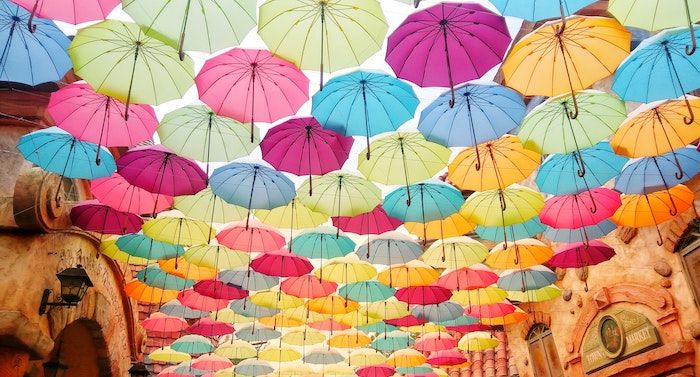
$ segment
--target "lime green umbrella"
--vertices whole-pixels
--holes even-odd
[[[301,203],[295,198],[288,204],[284,206],[275,208],[271,210],[256,210],[255,215],[260,221],[266,224],[277,228],[292,229],[306,229],[316,227],[324,223],[329,219],[328,215],[314,211]]]
[[[381,49],[388,29],[388,25],[378,0],[266,0],[260,7],[258,33],[273,53],[294,63],[302,69],[318,69],[321,73],[321,90],[323,87],[323,71],[333,72],[348,67],[358,66],[372,55]]]
[[[178,58],[177,51],[158,40],[148,36],[134,23],[107,20],[79,30],[68,48],[68,52],[73,63],[74,73],[89,83],[96,91],[126,103],[125,119],[128,119],[129,104],[133,103],[158,105],[171,100],[181,98],[193,84],[194,73],[192,60],[187,58],[182,61]]]
[[[247,209],[237,206],[228,203],[213,193],[210,187],[207,188],[193,195],[178,196],[174,198],[173,203],[174,208],[179,210],[186,216],[205,222],[226,223],[245,219],[247,215]]]
[[[353,216],[372,211],[381,201],[381,190],[370,181],[347,172],[339,171],[314,178],[314,187],[313,194],[309,194],[309,178],[297,191],[297,196],[300,202],[314,211],[331,216]]]
[[[539,214],[544,205],[544,200],[540,193],[531,189],[517,185],[512,185],[505,189],[499,189],[480,192],[476,192],[469,196],[459,212],[469,221],[484,226],[496,226],[503,227],[524,222]]]
[[[122,0],[122,8],[134,21],[140,25],[148,35],[158,39],[179,50],[181,59],[185,57],[182,50],[207,52],[211,53],[229,47],[237,46],[241,41],[256,24],[256,0]]]
[[[373,141],[360,155],[367,155],[368,159],[358,158],[358,170],[367,178],[375,182],[389,185],[398,184],[405,184],[407,188],[411,184],[431,178],[437,173],[446,167],[451,154],[451,150],[443,146],[426,140],[420,132],[396,132]],[[407,197],[410,206],[410,192]],[[372,155],[369,154],[369,149],[373,149]]]

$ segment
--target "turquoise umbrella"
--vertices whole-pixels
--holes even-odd
[[[371,347],[379,351],[393,351],[411,347],[415,342],[410,333],[399,331],[391,331],[393,332],[388,332],[376,337],[370,344]]]
[[[218,279],[227,284],[238,286],[246,290],[252,291],[267,290],[279,284],[279,278],[263,274],[260,273],[251,269],[236,269],[232,270],[226,270],[219,272]]]
[[[506,240],[510,242],[511,241],[534,237],[536,235],[543,232],[547,227],[541,223],[538,216],[535,216],[530,219],[522,223],[518,223],[503,227],[501,226],[477,226],[475,230],[479,237],[486,240],[497,242],[504,242],[504,234]]]
[[[214,351],[214,347],[208,338],[198,335],[185,335],[179,338],[172,343],[170,347],[174,350],[179,352],[183,352],[189,354],[200,354],[209,353]]]
[[[408,190],[404,188],[398,188],[391,192],[386,196],[382,206],[389,216],[399,219],[405,222],[417,222],[424,223],[436,220],[441,220],[459,211],[464,201],[464,199],[460,191],[445,183],[437,181],[427,181],[408,186]],[[410,195],[411,201],[408,200]]]
[[[292,253],[309,258],[316,259],[327,259],[344,256],[353,251],[355,247],[355,243],[336,228],[328,226],[320,226],[313,229],[304,231],[292,239],[289,244],[289,249]]]
[[[428,364],[418,365],[420,366],[410,367],[399,367],[395,368],[395,372],[399,374],[406,375],[430,375],[431,372],[433,372],[433,367]]]
[[[422,248],[417,242],[401,233],[397,232],[387,232],[382,234],[375,236],[367,243],[360,245],[355,252],[359,259],[367,261],[373,264],[389,265],[406,263],[419,258],[423,252]]]
[[[279,313],[280,310],[272,308],[268,308],[260,306],[250,302],[249,297],[247,297],[242,299],[234,300],[230,303],[229,308],[235,313],[243,316],[256,318],[273,316]],[[254,333],[255,329],[249,331],[251,337],[255,335]],[[241,333],[245,335],[247,333]]]
[[[374,302],[383,301],[391,297],[395,294],[396,290],[377,281],[371,280],[369,281],[365,281],[348,284],[338,288],[339,295],[347,299],[359,302]]]
[[[372,332],[380,334],[387,333],[399,330],[399,328],[393,325],[387,324],[382,321],[370,325],[360,326],[356,326],[357,329],[366,333],[370,333]]]
[[[274,370],[270,364],[264,361],[255,359],[247,359],[238,363],[234,368],[235,373],[239,374],[243,376],[261,376],[269,374],[273,372]]]
[[[195,284],[194,280],[187,279],[174,275],[169,274],[157,265],[150,265],[138,272],[136,278],[142,282],[152,287],[170,290],[183,290],[191,287]]]
[[[507,291],[519,291],[524,292],[528,290],[534,290],[539,289],[554,283],[557,279],[555,273],[543,266],[534,266],[530,268],[514,270],[506,270],[502,272],[497,282],[497,286]]]
[[[595,0],[533,0],[529,1],[517,0],[491,0],[491,2],[503,15],[521,18],[531,22],[535,22],[548,19],[560,17],[566,17],[572,15],[579,10],[595,2]]]
[[[442,320],[434,322],[439,325],[446,326],[466,326],[475,324],[479,323],[479,319],[467,315],[463,315],[456,318],[448,320]]]
[[[115,244],[119,249],[132,256],[140,258],[144,258],[150,260],[162,260],[175,258],[185,252],[183,246],[155,240],[145,235],[140,234],[131,234],[122,236],[118,238]]]
[[[160,307],[159,311],[165,314],[182,318],[189,319],[196,319],[208,316],[209,312],[199,310],[190,308],[185,306],[181,304],[179,300],[175,299],[167,302]]]
[[[464,312],[464,308],[460,305],[454,302],[446,301],[438,304],[417,305],[411,310],[411,314],[417,318],[431,322],[437,322],[457,319],[462,316]]]

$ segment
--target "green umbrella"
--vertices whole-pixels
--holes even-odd
[[[272,52],[304,69],[319,69],[321,73],[321,90],[323,87],[323,71],[333,72],[348,67],[358,66],[382,47],[388,26],[379,2],[375,0],[267,0],[260,6],[258,33]]]
[[[243,220],[247,215],[247,209],[227,203],[222,199],[214,194],[209,187],[193,195],[187,195],[174,197],[173,204],[174,208],[180,210],[184,215],[198,220],[207,222],[224,223]]]
[[[367,155],[368,159],[358,158],[358,170],[367,178],[375,182],[389,185],[400,184],[405,184],[407,188],[411,184],[431,178],[446,167],[451,154],[450,149],[438,144],[427,141],[420,132],[396,132],[373,141],[360,155]],[[370,147],[374,153],[370,156],[369,151]],[[409,192],[408,197],[409,206],[411,200]]]
[[[157,40],[146,35],[136,24],[111,20],[107,20],[79,30],[69,47],[68,51],[74,66],[74,73],[87,81],[96,91],[126,103],[125,119],[128,119],[128,108],[130,103],[141,103],[158,105],[171,100],[181,98],[193,84],[193,62],[187,57],[183,62],[178,59],[177,51]]]
[[[179,50],[180,58],[184,58],[183,50],[207,52],[211,53],[229,47],[237,46],[241,41],[256,24],[256,0],[122,0],[122,8],[134,21],[140,25],[148,35],[158,39]]]
[[[314,211],[323,213],[332,216],[353,216],[372,211],[381,201],[381,190],[368,180],[346,172],[341,171],[323,175],[314,179],[314,189],[313,194],[309,194],[309,178],[297,191],[297,196],[300,202]]]

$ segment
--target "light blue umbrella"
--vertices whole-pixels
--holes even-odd
[[[541,223],[538,216],[534,216],[534,217],[522,223],[519,223],[503,227],[501,226],[477,226],[475,230],[480,238],[496,242],[504,242],[504,234],[505,236],[505,240],[509,242],[526,238],[531,238],[545,230],[546,226]]]
[[[45,170],[68,178],[91,179],[110,176],[116,169],[115,160],[107,149],[103,148],[99,155],[103,156],[99,166],[94,159],[99,148],[96,144],[79,140],[56,126],[32,132],[21,137],[17,145],[18,150],[23,154],[24,158]]]
[[[253,303],[250,301],[249,296],[245,298],[231,301],[229,308],[235,313],[243,316],[256,318],[273,316],[279,313],[281,311],[279,309],[269,308],[263,307]],[[255,329],[249,330],[251,338],[254,334]]]
[[[252,291],[267,290],[279,284],[279,278],[262,274],[251,269],[241,269],[237,270],[227,270],[221,271],[218,275],[219,280],[227,284],[235,285],[247,290]]]
[[[570,243],[579,242],[586,242],[590,239],[595,239],[603,237],[617,228],[617,227],[611,220],[605,220],[597,224],[576,229],[560,229],[549,227],[547,227],[543,233],[544,237],[554,242]]]
[[[160,307],[159,311],[165,314],[169,315],[183,318],[188,319],[197,319],[209,316],[209,312],[205,311],[196,310],[185,306],[181,304],[179,300],[175,299],[167,302]]]
[[[464,201],[461,192],[450,185],[437,181],[427,181],[408,186],[408,190],[404,188],[398,188],[391,192],[386,196],[382,206],[389,216],[399,219],[405,222],[417,222],[424,223],[436,220],[441,220],[459,211]],[[409,195],[411,199],[410,206],[407,204]]]
[[[428,364],[423,364],[418,366],[412,367],[399,367],[395,368],[395,372],[399,374],[406,375],[411,376],[409,375],[414,375],[429,374],[433,372],[433,368]]]
[[[260,328],[253,326],[246,326],[236,331],[234,335],[239,339],[250,342],[266,342],[273,339],[279,338],[282,334],[280,332],[275,330],[264,328]]]
[[[411,314],[417,318],[431,322],[436,322],[453,320],[464,315],[464,308],[460,305],[454,302],[446,301],[438,304],[422,305],[417,305],[411,310]]]
[[[511,16],[521,18],[531,22],[535,22],[562,16],[562,12],[564,17],[572,15],[577,11],[595,2],[597,0],[532,0],[528,1],[518,0],[491,0],[491,3],[505,16]]]
[[[534,267],[515,270],[506,270],[502,272],[497,282],[497,286],[502,289],[509,291],[519,291],[524,292],[528,290],[532,290],[539,289],[554,283],[557,279],[555,273],[543,266],[532,266]]]
[[[520,123],[525,115],[526,109],[522,96],[514,90],[503,86],[495,85],[466,84],[462,86],[455,88],[456,96],[454,107],[450,107],[451,95],[449,91],[444,93],[424,109],[421,113],[418,129],[428,140],[449,147],[469,147],[496,139],[516,128]]]
[[[9,1],[0,0],[0,42],[0,60],[0,81],[6,81],[20,83],[32,86],[48,82],[60,81],[71,67],[72,63],[66,51],[71,42],[52,21],[35,17],[33,21],[34,31],[30,31],[27,25],[30,15],[26,10]]]
[[[387,324],[382,321],[369,325],[361,326],[357,326],[357,329],[366,333],[370,333],[372,332],[380,334],[387,333],[399,330],[399,328],[393,325]]]
[[[336,228],[328,226],[320,226],[313,229],[301,232],[300,234],[293,238],[289,245],[290,251],[295,254],[314,259],[327,259],[344,256],[353,251],[355,247],[355,243]]]
[[[162,260],[175,258],[185,252],[183,246],[155,240],[142,234],[138,233],[125,235],[118,238],[115,243],[118,248],[128,254],[135,257],[151,260]]]
[[[176,290],[183,290],[191,287],[195,284],[195,280],[186,279],[170,274],[163,270],[157,264],[148,266],[138,272],[136,276],[137,279],[151,287],[156,287],[161,289]]]
[[[565,154],[553,154],[547,157],[538,170],[535,181],[541,192],[556,195],[576,194],[586,190],[602,186],[610,180],[618,175],[628,159],[614,153],[608,141],[602,141],[591,147],[582,149],[578,152],[573,152]],[[582,159],[586,174],[581,178],[579,164]]]
[[[434,322],[439,325],[446,326],[464,326],[471,325],[479,323],[479,319],[467,315],[463,315],[456,318],[449,320],[442,320]]]
[[[688,125],[693,123],[694,116],[686,94],[700,87],[700,54],[686,55],[685,50],[686,46],[691,45],[691,33],[687,27],[665,30],[643,41],[617,69],[613,79],[612,88],[623,100],[638,102],[649,102],[666,99],[673,99],[683,96],[686,101],[689,113],[685,121]],[[700,41],[700,33],[694,38]]]
[[[374,302],[383,301],[391,297],[395,294],[396,290],[377,281],[371,280],[369,281],[365,281],[347,284],[339,288],[338,292],[340,296],[344,297],[344,298],[359,302]]]
[[[326,83],[323,90],[316,93],[312,98],[312,114],[323,127],[340,133],[347,136],[365,136],[367,140],[367,159],[369,159],[369,138],[375,135],[396,130],[407,121],[413,118],[419,101],[411,85],[385,73],[359,70],[342,76],[335,77]]]
[[[235,373],[245,376],[260,376],[269,374],[273,372],[274,368],[268,363],[264,361],[256,359],[247,359],[239,362],[234,368]]]
[[[287,205],[296,195],[294,183],[282,173],[264,165],[253,163],[232,162],[214,170],[209,182],[213,193],[229,203],[248,209],[248,217],[246,223],[246,228],[248,227],[251,209],[271,209]]]
[[[189,334],[191,335],[185,335],[179,338],[172,343],[170,347],[174,350],[179,352],[183,352],[191,355],[196,354],[200,354],[209,353],[213,351],[214,347],[209,339],[200,335]]]
[[[411,347],[415,342],[410,333],[398,330],[389,332],[379,335],[371,342],[370,347],[380,351],[394,351]]]
[[[388,265],[405,263],[419,258],[423,252],[422,248],[417,242],[401,233],[397,232],[387,232],[376,236],[372,237],[370,241],[359,246],[355,252],[359,259],[367,261],[372,264],[377,264]]]
[[[700,173],[700,153],[694,145],[653,157],[647,157],[631,160],[622,170],[615,182],[615,189],[627,194],[646,194],[662,190],[667,190],[671,187],[684,183]]]

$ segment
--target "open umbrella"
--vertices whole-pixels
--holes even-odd
[[[242,252],[230,249],[225,246],[219,245],[195,245],[187,249],[183,256],[188,262],[198,266],[212,268],[217,270],[228,269],[244,266],[248,263],[248,255]]]
[[[129,255],[136,258],[143,258],[149,260],[157,260],[170,259],[182,254],[184,250],[182,246],[156,240],[142,234],[130,234],[119,237],[115,243],[118,248]]]
[[[540,193],[524,187],[516,185],[512,185],[505,189],[492,190],[474,193],[468,197],[460,211],[461,214],[469,221],[486,226],[499,226],[504,227],[508,225],[525,222],[533,217],[538,215],[541,209],[544,205],[544,201]]]
[[[280,286],[280,290],[285,293],[298,297],[314,299],[313,298],[325,297],[335,292],[337,287],[336,283],[321,280],[317,277],[313,275],[303,275],[298,277],[290,277],[281,282]]]
[[[80,4],[75,0],[11,0],[15,3],[30,11],[33,18],[34,16],[56,20],[76,25],[84,22],[101,20],[105,19],[108,15],[120,2],[119,0],[98,0]],[[35,31],[35,19],[30,19],[29,22],[29,27]]]
[[[474,264],[483,262],[488,255],[488,248],[478,241],[466,236],[459,236],[441,239],[434,242],[423,254],[421,258],[424,262],[436,268],[457,268],[468,267]]]
[[[445,301],[440,303],[423,305],[419,304],[413,307],[411,311],[412,315],[419,319],[425,320],[429,322],[438,322],[446,320],[451,320],[462,316],[464,309],[460,304],[449,301]]]
[[[495,245],[484,262],[487,265],[492,268],[502,270],[508,269],[529,267],[545,263],[552,257],[553,251],[551,247],[535,239],[524,239],[511,242],[508,246],[500,245]]]
[[[257,252],[264,253],[281,249],[285,246],[285,238],[276,229],[256,222],[250,222],[247,228],[242,221],[237,223],[233,223],[220,231],[216,236],[218,242],[232,249],[247,252]]]
[[[533,267],[514,270],[506,270],[501,273],[497,283],[498,287],[508,291],[514,291],[518,290],[522,292],[541,288],[554,283],[557,279],[556,274],[544,266],[533,266]]]
[[[476,234],[482,239],[496,242],[511,241],[527,238],[531,238],[544,231],[547,227],[542,224],[538,216],[534,215],[533,217],[524,221],[504,226],[482,226],[480,225],[476,227]]]
[[[369,364],[359,368],[355,370],[356,375],[360,377],[389,377],[393,376],[395,371],[394,368],[386,364]]]
[[[438,181],[426,181],[419,183],[410,185],[405,189],[396,189],[386,195],[385,199],[382,206],[390,216],[394,217],[403,221],[409,221],[425,223],[429,221],[440,220],[458,212],[464,201],[463,194],[452,186]],[[414,198],[409,201],[409,197]]]
[[[326,174],[315,179],[316,192],[309,194],[308,187],[310,183],[308,179],[298,190],[299,201],[311,209],[332,216],[353,216],[373,210],[381,201],[381,192],[372,182],[347,172],[340,171]]]
[[[268,374],[273,372],[274,368],[267,362],[262,360],[254,359],[247,359],[238,363],[234,368],[234,372],[244,376],[259,376]]]
[[[657,157],[654,156],[631,160],[628,164],[623,167],[615,182],[615,189],[624,193],[637,194],[649,193],[670,188],[676,185],[685,183],[700,173],[700,154],[694,145],[663,154]]]
[[[369,242],[361,245],[357,249],[355,253],[360,259],[375,264],[391,265],[401,263],[406,263],[412,260],[418,259],[422,253],[422,249],[420,245],[412,239],[399,232],[388,232],[377,236],[371,237]]]
[[[377,279],[379,282],[392,288],[396,287],[400,288],[413,286],[428,285],[437,281],[440,275],[434,268],[418,260],[414,260],[403,264],[394,265],[383,271],[378,274]]]
[[[261,222],[267,225],[278,228],[287,228],[291,230],[313,228],[326,222],[329,216],[318,212],[313,211],[301,203],[295,198],[290,203],[285,206],[277,207],[270,210],[256,210],[255,215]]]
[[[208,244],[214,233],[209,225],[201,221],[197,220],[180,217],[161,216],[155,219],[151,219],[145,222],[142,227],[144,235],[159,241],[171,244],[190,246],[200,244]]]
[[[446,270],[443,273],[438,279],[437,284],[445,288],[456,291],[484,288],[496,283],[498,279],[498,276],[486,266],[480,264],[476,264],[469,267],[463,267],[458,269]]]
[[[372,264],[360,260],[353,255],[335,258],[322,265],[313,273],[322,280],[334,282],[340,284],[346,284],[367,281],[375,277],[377,273],[376,269]]]
[[[153,351],[148,354],[148,358],[153,361],[165,363],[169,364],[173,364],[187,361],[191,360],[191,356],[185,353],[176,351],[167,346],[168,347],[161,347]],[[164,371],[168,369],[169,368],[165,368]]]
[[[411,234],[421,238],[425,241],[431,239],[440,239],[461,236],[470,232],[475,229],[475,224],[469,222],[459,213],[455,213],[443,219],[439,220],[430,221],[426,223],[414,222],[408,222],[404,223],[404,228]]]
[[[615,255],[615,250],[604,242],[597,240],[591,240],[587,245],[581,243],[565,244],[558,247],[548,264],[554,267],[561,268],[580,268],[595,265],[610,259]]]
[[[200,335],[184,335],[173,342],[170,347],[174,350],[185,353],[190,354],[201,354],[208,353],[214,351],[214,347],[210,340]]]
[[[601,222],[590,226],[586,226],[578,229],[562,229],[547,227],[544,231],[543,236],[548,239],[554,242],[572,243],[577,242],[582,242],[591,239],[601,238],[615,230],[617,227],[611,220],[605,220]]]
[[[535,0],[531,2],[526,2],[515,0],[493,0],[492,3],[503,15],[522,18],[528,21],[533,22],[554,18],[561,16],[564,17],[572,15],[577,11],[596,1],[594,0]]]
[[[314,259],[327,259],[344,256],[352,252],[355,248],[355,244],[350,238],[339,232],[336,228],[325,226],[320,226],[313,229],[304,231],[295,237],[290,241],[289,246],[290,251],[298,255]]]
[[[229,284],[235,285],[247,290],[256,291],[269,289],[275,286],[279,283],[279,278],[262,274],[252,270],[237,269],[235,270],[229,270],[221,271],[218,275],[218,279]],[[241,305],[246,304],[243,301]]]
[[[482,331],[478,331],[465,334],[459,341],[458,345],[459,349],[469,352],[472,351],[481,351],[494,348],[501,342],[499,340],[494,338],[491,333]]]
[[[556,196],[549,198],[542,209],[539,216],[543,224],[558,228],[562,228],[575,229],[596,224],[608,218],[613,215],[620,205],[620,193],[606,188],[595,188],[586,193],[575,194]]]
[[[102,203],[121,211],[142,215],[152,213],[155,206],[157,214],[158,213],[171,207],[173,203],[173,199],[167,196],[155,194],[139,187],[133,185],[125,180],[122,176],[115,172],[109,177],[100,178],[91,180],[90,185],[90,191],[95,198]]]
[[[359,65],[381,48],[388,28],[381,6],[377,0],[337,0],[332,2],[312,0],[267,0],[260,6],[259,13],[258,33],[273,53],[293,62],[302,69],[318,69],[320,73],[321,91],[323,87],[323,71],[333,72],[341,69]]]
[[[181,212],[186,216],[202,221],[220,223],[227,223],[244,219],[247,213],[245,208],[233,205],[226,202],[212,192],[211,188],[208,187],[193,195],[182,195],[174,197],[172,201],[173,207]]]
[[[140,231],[143,220],[138,216],[134,214],[119,211],[106,205],[100,203],[96,200],[87,200],[79,203],[70,210],[70,216],[72,224],[84,230],[96,232],[103,234],[121,234],[134,233]]]
[[[395,291],[396,290],[376,281],[369,280],[367,281],[361,281],[344,285],[338,289],[338,294],[346,299],[350,299],[359,302],[377,302],[384,301],[394,295]]]
[[[234,332],[234,328],[233,325],[213,320],[205,317],[206,318],[199,319],[188,328],[188,333],[209,337],[218,337],[230,334]]]
[[[395,230],[401,225],[401,221],[392,217],[388,216],[382,207],[378,205],[373,210],[353,216],[338,216],[331,219],[334,226],[344,231],[359,234],[367,234],[368,236],[372,234],[380,234]]]
[[[511,41],[505,19],[478,4],[448,3],[444,2],[409,15],[395,31],[389,36],[387,44],[386,60],[398,77],[411,81],[420,86],[445,86],[450,88],[451,92],[450,108],[455,105],[455,96],[454,85],[479,78],[501,62]]]
[[[306,257],[293,254],[286,250],[272,251],[262,254],[254,259],[251,263],[251,269],[267,275],[283,277],[300,276],[304,275],[312,271],[313,267]]]

